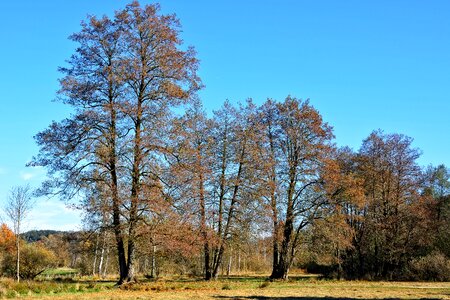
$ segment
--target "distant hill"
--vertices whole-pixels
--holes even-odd
[[[21,236],[25,241],[30,242],[36,242],[41,240],[42,238],[47,237],[50,235],[59,234],[65,234],[69,233],[64,231],[48,230],[32,230],[21,234]]]

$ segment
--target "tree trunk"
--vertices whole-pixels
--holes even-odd
[[[275,154],[275,150],[274,139],[271,128],[271,126],[269,123],[269,133],[268,131],[270,150],[270,156],[272,164],[270,171],[270,176],[269,180],[271,188],[270,193],[271,201],[270,206],[271,204],[272,215],[273,231],[272,244],[273,250],[272,273],[270,278],[278,277],[276,270],[279,268],[279,246],[279,229],[278,212],[276,192],[277,181],[275,163],[276,163]]]
[[[106,233],[103,233],[103,238],[102,245],[101,249],[99,262],[98,269],[98,275],[101,276],[102,272],[103,263],[104,259],[105,248],[106,240]]]
[[[240,274],[241,270],[241,251],[239,247],[238,254],[238,274]]]
[[[231,225],[233,221],[234,217],[235,207],[237,205],[238,197],[238,193],[241,185],[241,181],[242,173],[244,165],[244,159],[246,148],[246,144],[247,140],[244,137],[242,148],[239,159],[239,164],[232,195],[231,200],[230,206],[228,212],[228,217],[226,225],[222,235],[220,238],[220,245],[219,250],[215,259],[214,264],[212,276],[213,278],[217,279],[218,273],[219,268],[222,263],[223,256],[225,249],[225,245],[227,242],[228,236],[230,232]]]
[[[116,129],[116,111],[114,106],[114,102],[115,101],[111,100],[110,107],[110,117],[111,121],[110,126],[110,142],[109,167],[111,179],[111,184],[113,219],[113,229],[115,235],[118,259],[119,269],[119,278],[118,285],[122,284],[126,278],[128,273],[126,260],[124,243],[123,239],[122,226],[120,218],[121,213],[120,210],[120,201],[118,189],[118,183],[116,163],[117,162],[116,143],[117,134]],[[113,99],[112,95],[110,95],[110,99]]]
[[[231,272],[232,262],[232,249],[230,249],[229,258],[227,270],[227,276],[230,276]]]
[[[95,274],[97,262],[98,251],[99,241],[98,235],[96,235],[96,244],[95,248],[93,264],[92,271],[92,276],[95,276]]]
[[[206,206],[204,194],[204,189],[203,174],[200,170],[199,177],[199,193],[201,221],[201,232],[203,240],[204,261],[205,271],[204,276],[205,280],[210,280],[212,276],[210,258],[210,250],[208,238],[206,219]],[[200,155],[198,152],[198,158],[200,161]],[[201,166],[201,162],[199,161],[199,162]]]
[[[17,256],[16,267],[16,276],[17,282],[20,282],[20,242],[19,235],[17,232],[16,239]]]
[[[291,247],[293,247],[292,242],[292,237],[294,229],[293,222],[293,212],[292,201],[289,201],[285,224],[284,223],[283,238],[277,264],[273,265],[272,275],[269,277],[272,279],[287,279],[288,273],[289,268],[291,263]]]
[[[118,285],[122,284],[125,280],[126,280],[128,271],[127,266],[124,243],[122,236],[121,226],[120,221],[120,213],[118,207],[116,208],[118,209],[114,209],[113,216],[113,225],[116,239],[116,243],[118,255],[119,273],[119,278]]]
[[[272,278],[277,275],[273,272],[278,268],[280,256],[279,249],[279,240],[278,242],[279,230],[278,218],[277,213],[276,203],[273,199],[272,203],[273,217],[273,233],[272,242],[273,252],[272,273],[270,277],[271,278]]]
[[[291,256],[294,246],[292,242],[292,236],[294,232],[294,198],[296,181],[297,173],[298,159],[296,150],[293,150],[289,159],[291,162],[289,169],[289,186],[287,192],[287,202],[286,217],[285,221],[283,225],[283,238],[277,264],[273,266],[272,274],[270,278],[273,279],[287,279],[288,273],[289,268],[292,261]]]
[[[150,277],[152,278],[156,278],[156,245],[153,245],[152,254],[151,271]]]
[[[106,278],[109,262],[109,250],[110,252],[109,246],[107,246],[106,253],[106,257],[104,266],[102,276],[104,278]]]
[[[135,123],[134,149],[133,150],[133,166],[131,174],[132,185],[131,188],[131,200],[129,217],[128,240],[128,262],[127,266],[128,270],[127,279],[128,282],[135,280],[135,234],[138,218],[138,205],[140,193],[141,165],[142,160],[141,139],[141,135],[143,116],[143,105],[144,83],[141,81],[137,102],[137,111]]]

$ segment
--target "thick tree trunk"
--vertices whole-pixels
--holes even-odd
[[[200,170],[199,177],[199,198],[200,202],[201,228],[201,233],[203,240],[204,262],[204,280],[210,280],[212,276],[211,268],[210,255],[210,250],[208,236],[206,218],[206,207],[204,191],[204,181],[203,174]],[[198,152],[198,159],[201,166],[200,155]]]
[[[277,264],[273,266],[272,275],[269,277],[272,279],[287,279],[290,266],[291,262],[290,252],[292,234],[293,230],[293,224],[287,220],[284,228],[283,235],[283,239],[281,247]]]
[[[281,244],[281,248],[279,254],[278,263],[273,265],[271,279],[287,279],[289,268],[292,261],[291,257],[292,251],[291,247],[294,247],[292,240],[293,235],[294,231],[294,200],[293,202],[296,179],[296,169],[297,165],[295,159],[294,162],[290,169],[290,182],[287,194],[288,203],[287,204],[286,219],[283,228],[283,239]]]
[[[128,271],[127,266],[124,243],[123,239],[122,234],[120,219],[120,211],[117,204],[113,204],[113,224],[116,241],[119,269],[119,278],[118,285],[122,284],[126,280]]]
[[[138,218],[138,205],[140,192],[141,166],[142,159],[141,140],[141,136],[143,112],[143,100],[142,96],[144,92],[143,82],[141,82],[140,92],[139,93],[137,103],[137,111],[135,123],[134,149],[133,152],[133,166],[131,176],[132,183],[131,188],[131,194],[130,196],[131,200],[129,217],[128,240],[128,260],[127,265],[128,269],[127,280],[129,282],[135,280],[135,234]]]
[[[278,275],[276,275],[276,270],[278,269],[279,263],[280,254],[279,253],[278,231],[278,229],[275,229],[276,227],[274,229],[272,245],[273,249],[273,253],[272,272],[270,278],[273,278]]]
[[[136,257],[135,248],[135,232],[138,220],[138,207],[140,192],[142,159],[143,161],[142,152],[142,137],[143,107],[145,88],[145,83],[143,78],[141,78],[139,88],[137,95],[137,102],[136,113],[134,121],[134,131],[133,164],[131,172],[131,187],[129,219],[128,230],[128,256],[127,267],[128,271],[127,278],[128,282],[135,280],[135,255]]]
[[[127,271],[127,276],[126,281],[130,282],[135,280],[135,260],[136,256],[135,235],[135,231],[137,223],[137,211],[138,191],[137,193],[138,178],[133,179],[133,184],[131,198],[131,202],[129,219],[128,238],[128,250]],[[137,173],[132,172],[135,174]]]
[[[128,261],[127,268],[128,266],[127,282],[131,282],[136,280],[135,275],[135,260],[136,256],[135,245],[134,240],[129,240],[128,245]]]
[[[270,278],[274,278],[279,276],[278,274],[280,255],[279,247],[280,249],[279,240],[279,228],[277,200],[276,193],[276,189],[277,183],[275,151],[274,138],[272,133],[271,124],[269,124],[268,133],[270,149],[271,166],[270,171],[269,185],[271,188],[270,193],[271,201],[270,206],[271,204],[272,216],[273,229],[272,246],[273,250],[272,273]]]
[[[210,280],[212,279],[212,275],[210,259],[209,245],[208,242],[205,242],[204,245],[204,279],[206,280]]]
[[[109,167],[111,179],[112,214],[113,220],[112,219],[113,224],[112,225],[115,236],[118,259],[119,271],[119,278],[118,285],[122,284],[126,278],[128,273],[126,260],[124,243],[123,239],[122,226],[120,218],[121,213],[120,210],[120,200],[118,190],[117,164],[116,141],[117,136],[116,127],[116,112],[112,101],[110,109],[110,116],[111,120],[110,127],[110,144]]]
[[[280,256],[279,249],[279,231],[278,214],[276,199],[274,194],[273,192],[271,204],[272,208],[273,231],[272,243],[273,251],[272,273],[270,277],[271,279],[275,276],[277,276],[275,272],[278,268]]]

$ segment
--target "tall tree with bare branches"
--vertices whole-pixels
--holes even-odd
[[[159,15],[159,5],[140,6],[138,2],[133,2],[122,12],[115,17],[123,30],[126,59],[126,65],[123,74],[127,89],[124,107],[131,128],[130,157],[131,165],[129,171],[130,185],[128,225],[127,281],[134,280],[135,242],[135,235],[141,209],[143,205],[144,196],[143,187],[146,177],[155,178],[160,177],[157,161],[159,153],[164,152],[163,146],[168,134],[166,128],[172,117],[172,107],[189,102],[195,93],[202,86],[196,73],[198,64],[193,48],[189,48],[185,51],[180,50],[181,40],[179,36],[179,20],[173,15]]]
[[[325,191],[321,187],[323,183],[321,172],[328,154],[332,146],[330,142],[333,137],[331,128],[327,123],[323,122],[319,112],[306,101],[302,101],[288,96],[284,102],[278,103],[268,100],[260,109],[261,122],[264,126],[260,132],[259,153],[259,177],[263,186],[262,195],[270,209],[273,228],[273,267],[271,278],[276,279],[286,279],[300,241],[301,230],[311,223],[318,216],[319,208],[325,204],[327,199]]]
[[[30,212],[33,205],[33,201],[31,189],[29,185],[24,186],[20,186],[14,187],[11,190],[6,204],[5,211],[7,215],[13,224],[13,230],[15,235],[16,249],[16,279],[19,283],[20,279],[20,235],[23,223],[23,222]]]
[[[115,233],[120,275],[119,284],[135,278],[136,228],[148,207],[145,192],[147,185],[159,185],[159,162],[167,132],[163,130],[171,120],[173,106],[189,102],[202,84],[196,73],[198,65],[193,48],[181,50],[182,41],[179,37],[180,25],[175,15],[161,15],[157,4],[141,7],[136,0],[116,13],[113,19],[90,17],[86,23],[82,23],[82,31],[70,37],[80,45],[69,61],[69,66],[60,70],[65,75],[61,81],[60,97],[65,104],[71,105],[75,112],[73,116],[60,122],[55,122],[47,129],[37,135],[36,139],[41,149],[30,165],[43,166],[49,170],[50,179],[40,188],[43,193],[58,193],[67,200],[76,195],[86,195],[86,191],[93,189],[98,182],[103,182],[107,187],[107,205],[101,206],[112,216],[106,218]]]

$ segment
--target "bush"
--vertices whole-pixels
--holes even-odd
[[[38,275],[42,273],[46,270],[55,266],[56,258],[54,254],[43,246],[39,244],[24,244],[20,251],[20,274],[21,278],[26,279],[34,279]],[[11,276],[15,276],[16,272],[16,259],[14,254],[8,253],[5,258],[3,266],[3,272],[7,275]]]
[[[441,281],[450,281],[450,260],[445,255],[440,252],[434,252],[426,256],[411,261],[408,267],[407,274],[407,279],[412,280]]]
[[[313,261],[314,262],[310,262],[304,267],[306,267],[306,271],[311,274],[319,274],[326,278],[333,278],[333,279],[338,277],[337,266],[335,265],[326,265],[317,263]]]

